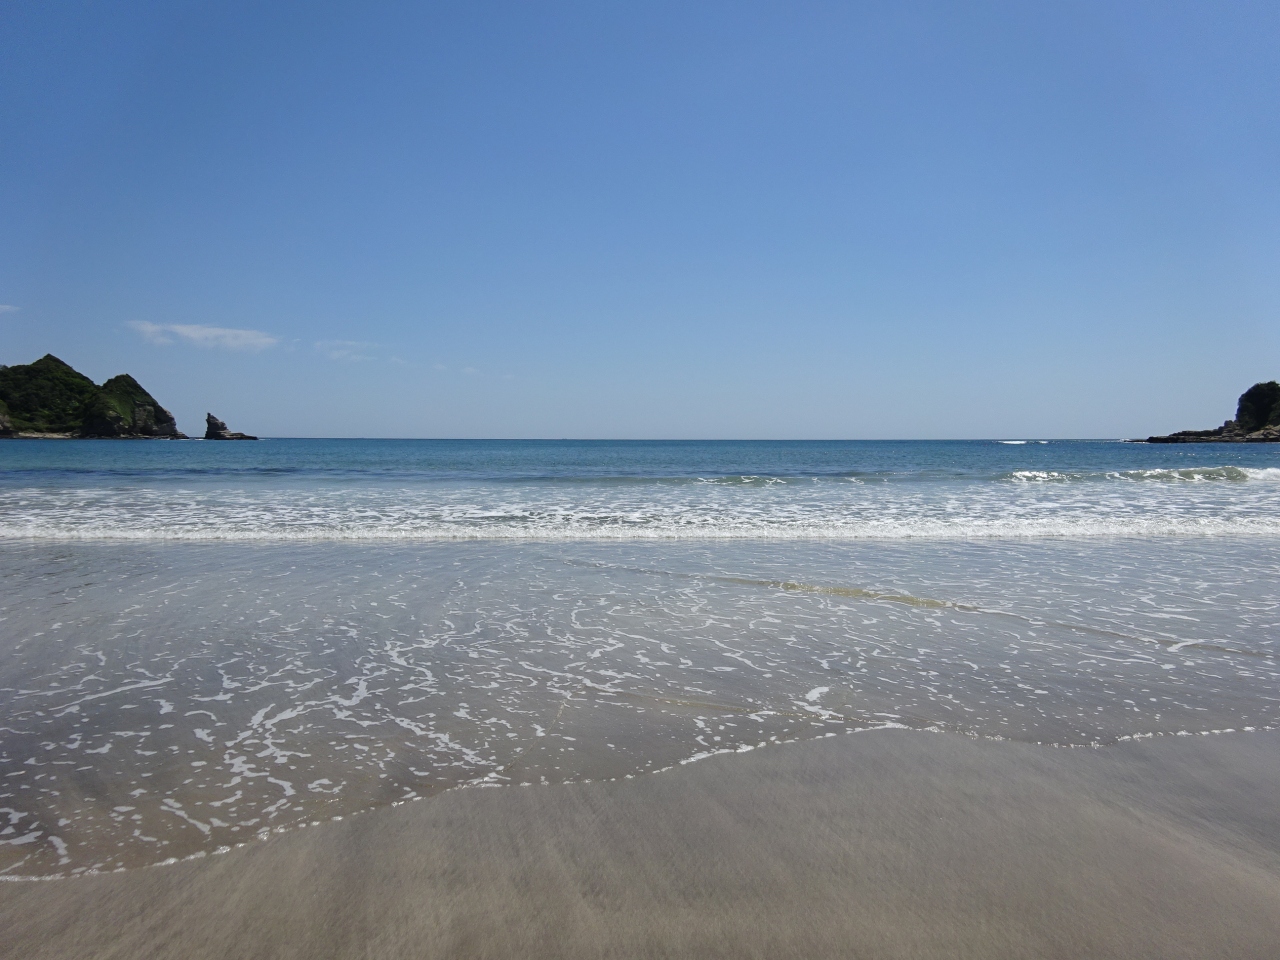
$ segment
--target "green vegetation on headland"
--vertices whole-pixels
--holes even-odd
[[[156,438],[187,439],[177,428],[175,418],[128,374],[116,376],[100,386],[50,353],[31,364],[0,367],[0,437]]]
[[[1271,381],[1253,385],[1239,398],[1235,420],[1227,420],[1222,426],[1211,430],[1195,430],[1183,431],[1165,436],[1153,436],[1139,442],[1164,443],[1245,442],[1280,442],[1280,383]]]

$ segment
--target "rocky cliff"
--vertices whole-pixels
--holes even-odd
[[[85,436],[106,437],[181,437],[172,414],[164,408],[128,374],[122,374],[109,380],[101,387],[98,395],[87,409],[82,429]]]
[[[128,374],[118,375],[100,386],[59,359],[49,354],[31,364],[0,367],[0,436],[187,439],[178,429],[174,417]]]
[[[1227,421],[1220,427],[1209,430],[1183,431],[1165,436],[1153,436],[1138,442],[1161,443],[1250,442],[1280,442],[1280,382],[1257,383],[1239,397],[1235,419]]]

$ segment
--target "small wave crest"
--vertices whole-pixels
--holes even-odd
[[[1275,482],[1280,482],[1280,468],[1270,467],[1265,468],[1240,468],[1250,480],[1257,480]]]
[[[1229,465],[1102,472],[1065,469],[1018,470],[999,477],[937,477],[917,482],[862,482],[870,477],[783,478],[749,475],[683,481],[535,483],[333,484],[207,486],[158,484],[123,487],[0,486],[0,539],[75,540],[648,540],[713,539],[942,540],[1038,537],[1272,535],[1280,534],[1280,468]]]
[[[0,524],[0,540],[75,541],[270,542],[328,541],[342,542],[424,541],[635,541],[716,540],[947,541],[1017,539],[1068,539],[1110,537],[1280,536],[1280,518],[1227,518],[1135,516],[1112,518],[968,518],[952,520],[933,518],[875,521],[776,522],[730,519],[684,522],[658,518],[645,522],[599,521],[464,523],[337,523],[308,526],[212,524],[176,526],[108,524]]]
[[[1149,481],[1169,483],[1188,482],[1213,482],[1280,481],[1280,468],[1253,468],[1229,465],[1214,467],[1172,468],[1095,472],[1079,472],[1044,470],[1017,470],[1004,474],[1001,479],[1014,482],[1029,483],[1060,483],[1114,481],[1135,482]]]

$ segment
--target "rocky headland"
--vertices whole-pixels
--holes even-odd
[[[1154,436],[1130,442],[1163,443],[1188,443],[1231,442],[1235,443],[1280,442],[1280,383],[1272,381],[1253,385],[1239,397],[1235,419],[1226,421],[1221,427],[1207,430],[1187,430],[1164,436]]]
[[[73,439],[78,438],[149,439],[190,439],[177,428],[175,418],[129,374],[121,374],[99,385],[50,353],[29,365],[0,366],[0,438]],[[208,413],[205,439],[224,440],[253,440],[257,437],[229,430],[224,422]]]
[[[0,367],[0,437],[61,438],[118,438],[188,439],[178,430],[174,417],[131,376],[125,373],[112,378],[100,386],[53,355],[48,354],[31,364]]]

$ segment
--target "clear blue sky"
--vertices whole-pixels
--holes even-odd
[[[208,408],[239,429],[270,435],[516,437],[849,437],[1120,436],[1220,424],[1245,386],[1280,376],[1280,4],[1156,2],[864,3],[181,3],[5,3],[0,16],[0,363],[24,363],[51,351],[97,379],[131,371],[194,433]]]

